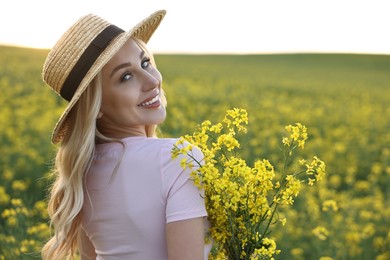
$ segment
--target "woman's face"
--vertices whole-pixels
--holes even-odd
[[[166,114],[165,108],[161,103],[162,91],[161,87],[162,79],[160,72],[150,63],[150,58],[146,52],[141,49],[133,39],[129,39],[123,46],[103,68],[102,73],[103,92],[102,97],[102,106],[99,114],[98,125],[101,132],[109,137],[122,138],[129,136],[140,135],[146,135],[145,128],[146,125],[157,125],[164,121]]]

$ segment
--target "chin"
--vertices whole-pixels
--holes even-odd
[[[158,125],[164,122],[166,118],[166,112],[165,108],[161,108],[163,109],[159,109],[158,113],[155,118],[156,119],[152,121],[154,121],[153,124]]]

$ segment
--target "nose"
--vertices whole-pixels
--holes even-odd
[[[146,92],[159,87],[160,85],[161,78],[160,73],[156,70],[151,72],[146,70],[143,70],[142,76],[141,81],[142,79],[142,90]]]

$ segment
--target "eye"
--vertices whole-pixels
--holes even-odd
[[[148,67],[151,63],[149,58],[144,58],[146,59],[143,59],[141,63],[141,67],[144,69]]]
[[[125,73],[121,76],[120,82],[124,82],[130,80],[133,76],[131,73],[127,72]]]

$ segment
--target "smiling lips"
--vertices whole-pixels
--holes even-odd
[[[150,99],[148,99],[144,101],[140,104],[137,106],[146,107],[153,107],[160,106],[160,96],[158,92],[157,95],[154,97]]]

